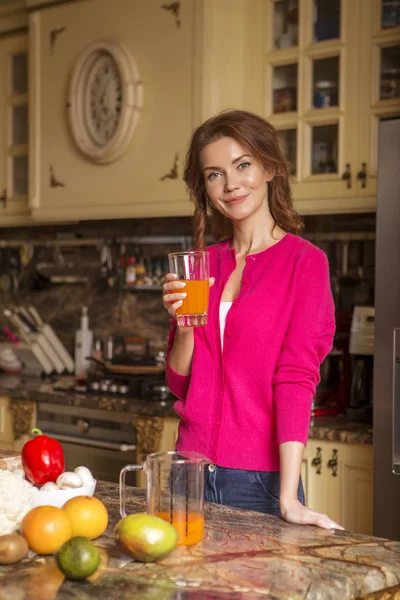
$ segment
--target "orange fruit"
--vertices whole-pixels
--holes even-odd
[[[71,525],[66,515],[62,509],[51,506],[39,506],[30,510],[25,516],[21,524],[21,533],[25,538],[31,550],[39,554],[52,554],[58,551],[62,545],[72,537]]]
[[[107,527],[108,523],[108,515],[107,510],[103,503],[97,498],[90,496],[76,496],[65,503],[62,509],[67,516],[71,525],[72,531],[72,536],[82,536],[92,540],[103,534]]]

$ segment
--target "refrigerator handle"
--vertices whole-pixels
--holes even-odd
[[[393,401],[392,405],[393,409],[393,416],[392,423],[393,427],[392,448],[392,470],[394,474],[400,475],[400,328],[394,328],[393,333]]]

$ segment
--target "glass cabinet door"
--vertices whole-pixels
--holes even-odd
[[[389,119],[400,115],[400,0],[366,0],[362,17],[361,27],[362,35],[361,44],[364,51],[361,55],[360,78],[361,86],[358,104],[360,108],[360,121],[365,124],[360,130],[360,142],[358,164],[357,182],[359,193],[368,196],[375,196],[376,192],[378,133],[380,119]]]
[[[18,215],[24,216],[28,211],[28,82],[28,41],[26,36],[4,37],[0,42],[0,65],[4,84],[0,91],[0,117],[2,121],[0,129],[3,133],[0,142],[0,219],[5,222],[8,217]]]
[[[312,212],[318,203],[328,208],[334,198],[337,205],[331,207],[333,212],[346,209],[346,199],[355,195],[354,176],[350,165],[354,163],[357,114],[356,93],[358,37],[353,33],[358,30],[359,0],[265,0],[265,41],[264,62],[265,84],[265,117],[277,128],[281,146],[291,166],[293,196],[305,212]]]

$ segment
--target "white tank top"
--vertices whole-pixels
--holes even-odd
[[[223,345],[224,333],[227,315],[232,305],[232,302],[221,302],[219,311],[220,327],[221,345],[221,349],[223,349]]]

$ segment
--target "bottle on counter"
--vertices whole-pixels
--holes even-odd
[[[137,277],[136,276],[136,256],[133,250],[128,248],[126,252],[125,259],[125,285],[130,286],[135,286]]]
[[[89,370],[90,364],[90,360],[87,358],[92,356],[93,338],[93,333],[89,328],[89,323],[88,310],[86,306],[82,306],[81,325],[80,329],[76,331],[75,336],[75,373],[77,376],[85,374]]]

